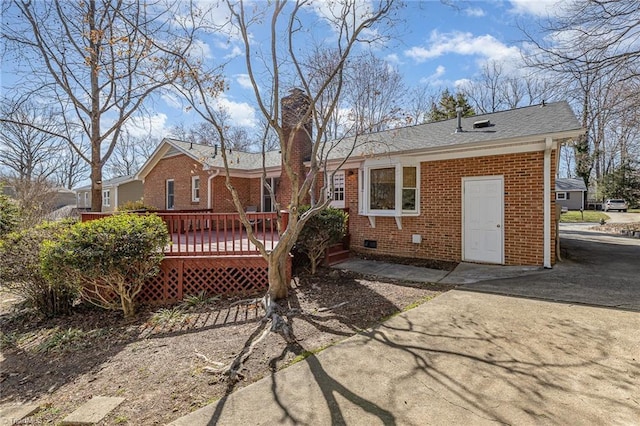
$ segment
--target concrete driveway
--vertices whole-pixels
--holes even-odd
[[[593,224],[561,224],[560,234],[561,238],[561,250],[563,261],[556,263],[553,269],[535,272],[515,278],[491,280],[462,285],[461,289],[556,301],[610,307],[640,311],[640,240],[632,238],[592,231]],[[626,217],[633,215],[628,213],[617,214]]]
[[[524,276],[466,285],[459,290],[450,291],[375,328],[353,337],[223,398],[219,401],[175,421],[174,425],[344,425],[384,425],[605,424],[636,425],[640,423],[640,315],[639,286],[640,246],[636,240],[597,234],[579,227],[563,230],[563,245],[569,259],[550,271],[529,272]],[[312,350],[299,341],[297,351]],[[618,307],[625,309],[602,308],[591,305]]]

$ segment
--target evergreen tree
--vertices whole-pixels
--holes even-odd
[[[463,93],[459,92],[454,95],[450,93],[448,89],[445,89],[442,93],[438,104],[432,103],[431,109],[428,114],[427,121],[431,122],[449,119],[458,117],[456,109],[460,106],[462,109],[462,117],[469,117],[475,115],[475,112],[469,103],[466,97]]]

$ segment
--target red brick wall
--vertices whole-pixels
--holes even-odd
[[[356,174],[346,179],[347,205],[350,209],[351,249],[357,252],[452,261],[462,261],[462,177],[504,175],[504,240],[505,265],[543,265],[543,152],[531,153],[426,162],[421,163],[420,217],[402,217],[402,230],[398,230],[394,217],[376,217],[376,228],[371,228],[367,217],[358,215],[357,193],[358,189]],[[377,240],[377,249],[367,249],[362,246],[365,239]],[[555,229],[552,225],[552,262],[555,258]],[[412,234],[421,234],[422,244],[411,243]],[[555,217],[555,203],[552,201],[552,222]],[[553,178],[554,172],[552,167],[552,189],[555,183]],[[556,164],[553,157],[551,164]]]
[[[201,164],[185,155],[179,155],[160,160],[147,176],[144,183],[144,200],[145,204],[161,209],[166,209],[166,181],[174,178],[175,210],[195,210],[208,208],[208,189],[210,172],[203,170]],[[212,179],[212,208],[217,212],[235,212],[230,193],[225,185],[225,178],[223,174]],[[253,179],[241,178],[232,178],[232,183],[238,191],[241,200],[245,206],[250,205],[260,206],[260,178]],[[200,202],[192,202],[191,195],[191,177],[200,175]]]

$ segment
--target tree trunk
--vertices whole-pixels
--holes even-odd
[[[287,278],[287,260],[288,253],[279,253],[283,250],[279,250],[276,248],[270,255],[268,259],[268,277],[269,285],[268,294],[271,300],[285,299],[288,295],[289,284]]]

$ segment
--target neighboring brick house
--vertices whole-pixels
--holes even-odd
[[[555,183],[556,197],[556,204],[561,207],[564,207],[569,210],[584,210],[585,193],[587,192],[586,185],[582,179],[562,178],[558,178]]]
[[[463,261],[512,265],[538,265],[550,267],[555,259],[555,177],[558,170],[558,145],[582,135],[581,126],[566,102],[557,102],[465,118],[416,125],[327,143],[324,152],[330,152],[325,161],[329,171],[337,170],[332,204],[350,209],[351,251],[447,261]],[[234,212],[229,193],[224,186],[225,173],[218,148],[165,139],[137,175],[144,181],[144,202],[159,208],[183,210],[208,209],[218,212]],[[244,205],[268,212],[273,206],[262,181],[262,154],[229,152],[230,175]],[[269,183],[277,185],[281,175],[281,156],[277,150],[264,155],[265,172]],[[297,158],[302,161],[310,143],[303,131],[295,137],[299,146]]]
[[[143,185],[141,180],[136,179],[134,175],[128,175],[105,180],[102,184],[102,212],[111,212],[116,211],[118,207],[128,202],[140,201],[143,197]],[[75,189],[77,208],[81,210],[91,211],[91,185]]]

